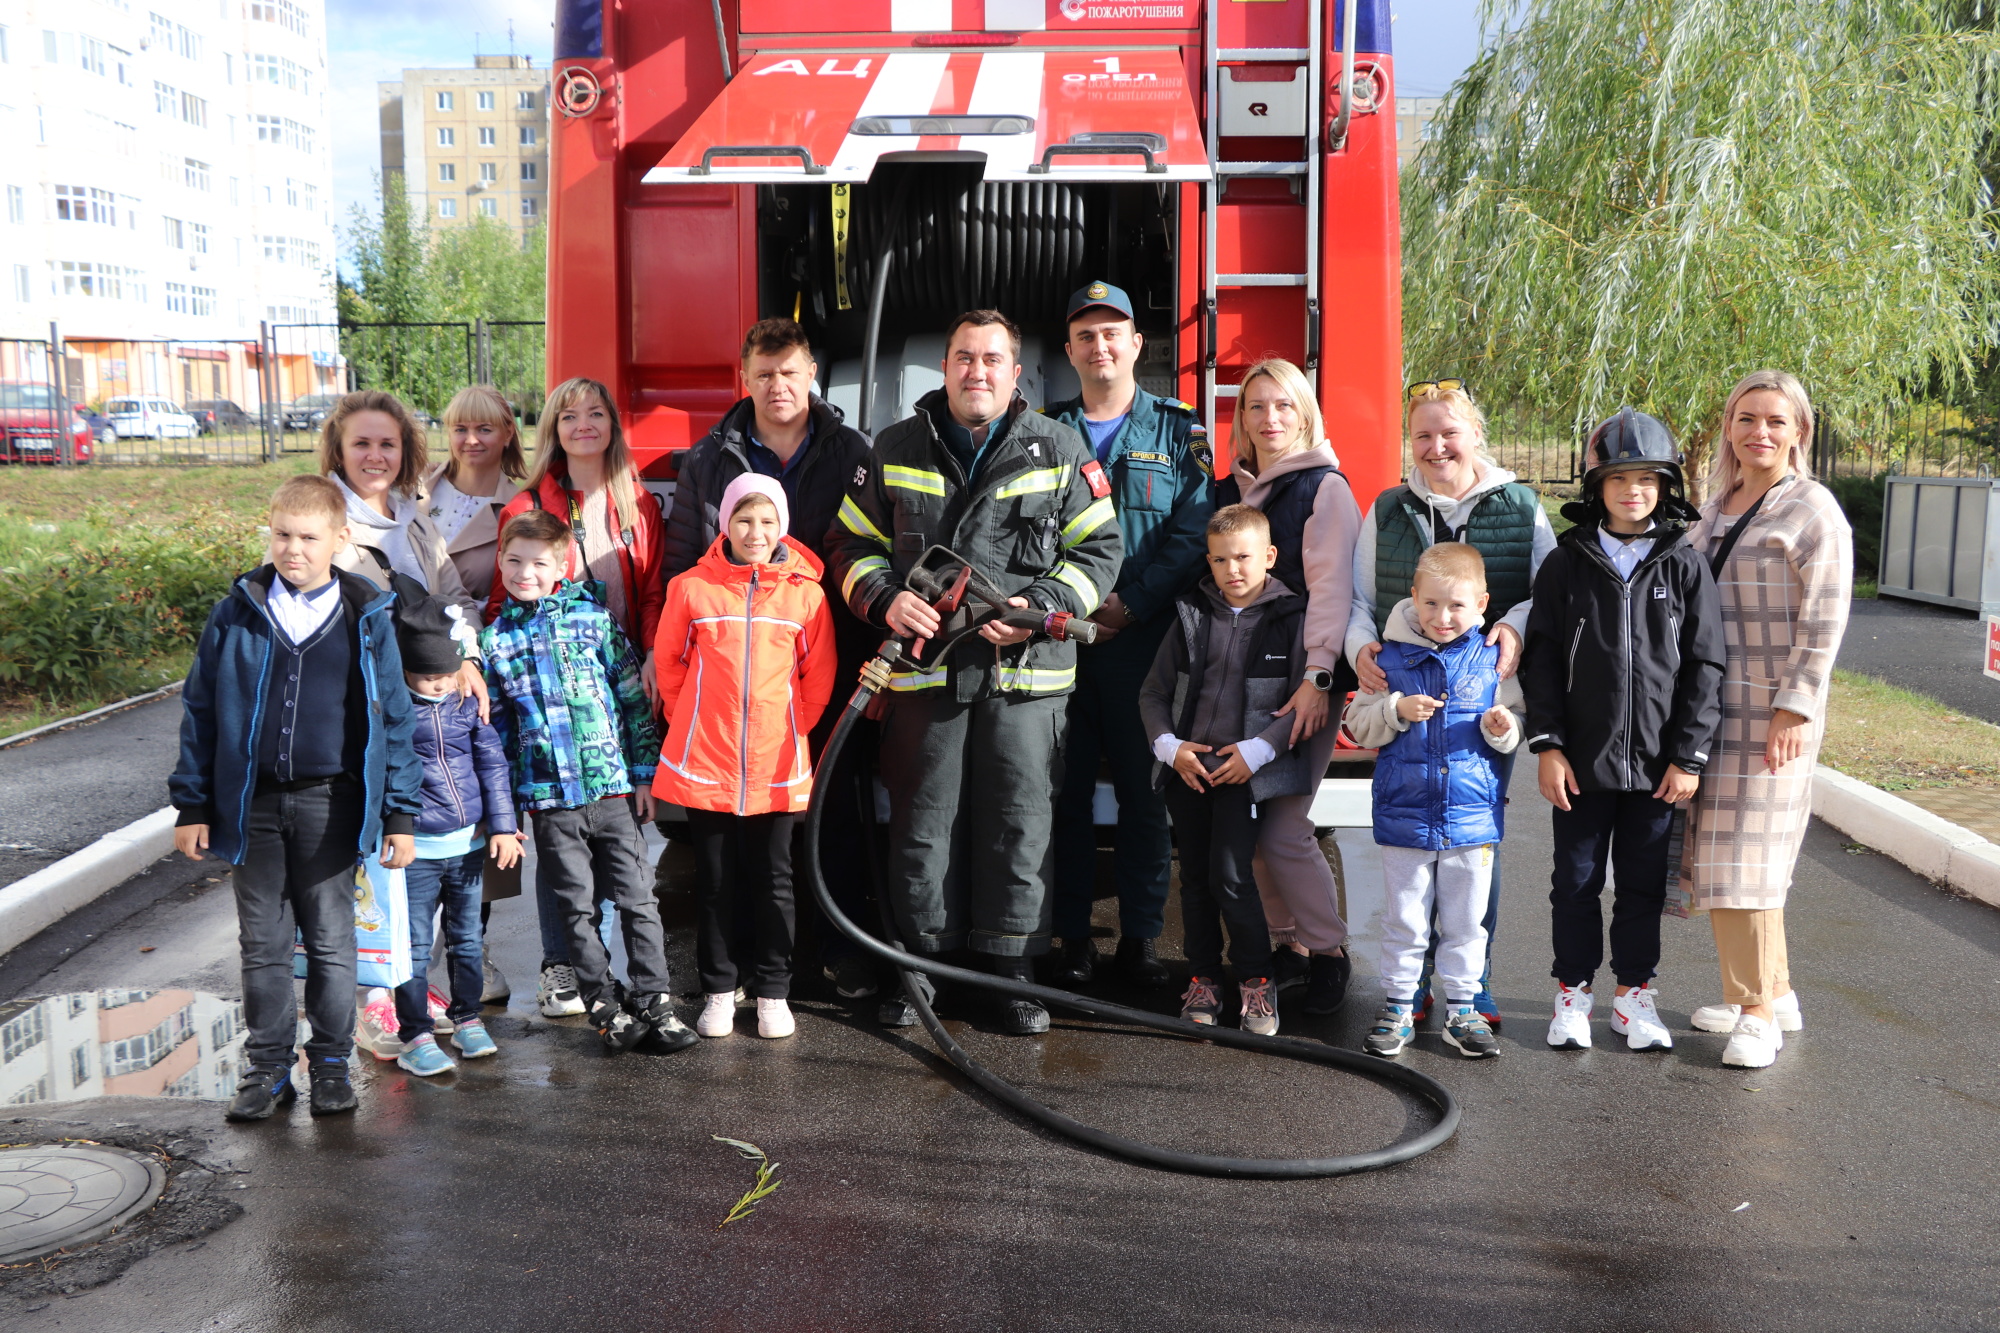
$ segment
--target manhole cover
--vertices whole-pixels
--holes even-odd
[[[138,1154],[100,1146],[65,1145],[16,1147],[0,1150],[0,1264],[17,1262],[102,1237],[153,1204],[165,1187],[165,1172],[157,1161]]]

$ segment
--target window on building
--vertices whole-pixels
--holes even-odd
[[[438,215],[442,218],[454,218],[458,215],[457,200],[446,198],[438,201],[437,207]]]
[[[519,132],[519,142],[521,146],[535,146],[538,141],[538,128],[531,126],[521,126]]]
[[[70,1071],[72,1088],[81,1086],[88,1081],[90,1074],[90,1044],[86,1042],[76,1046],[71,1052]]]
[[[440,163],[438,169],[438,178],[440,182],[448,183],[456,181],[456,165],[452,163]]]
[[[482,91],[477,94],[477,109],[484,111],[494,110],[496,105],[495,93],[491,91]]]
[[[533,91],[520,91],[517,97],[517,110],[533,110],[537,108],[537,94]]]
[[[522,218],[532,220],[538,216],[538,202],[536,198],[531,196],[524,196],[519,203]]]
[[[11,63],[10,44],[10,29],[5,25],[0,25],[0,64]]]
[[[156,113],[171,116],[176,114],[179,106],[179,95],[175,89],[163,82],[156,80],[154,86]]]
[[[437,110],[444,111],[450,111],[454,109],[454,93],[450,91],[438,91],[435,96],[435,105]]]
[[[180,219],[163,217],[165,243],[169,248],[182,249],[186,248],[185,230],[187,225]]]
[[[479,180],[483,183],[496,183],[498,178],[498,163],[487,162],[479,164]]]
[[[184,184],[190,188],[206,191],[210,190],[210,171],[208,163],[187,157],[183,164],[183,174]]]
[[[13,268],[13,287],[15,301],[25,304],[32,300],[32,281],[29,266],[17,263]]]
[[[487,196],[479,201],[481,216],[495,219],[498,215],[498,200]]]
[[[41,1005],[35,1004],[0,1026],[0,1063],[10,1063],[28,1050],[41,1043],[47,1035]]]
[[[478,142],[480,146],[497,146],[497,130],[493,127],[480,127],[478,131]]]
[[[117,82],[122,86],[133,87],[137,86],[132,53],[116,47],[111,47],[113,72]]]
[[[155,12],[150,14],[151,36],[151,45],[163,53],[169,53],[174,49],[175,24],[164,15]]]
[[[78,56],[79,64],[84,70],[101,76],[106,73],[105,50],[104,44],[101,40],[86,36],[80,36],[78,46]]]
[[[306,182],[303,188],[303,206],[309,211],[317,211],[317,186],[310,182]]]
[[[437,145],[441,147],[455,146],[455,129],[451,127],[438,127],[437,132]]]
[[[198,254],[207,254],[210,250],[210,228],[207,224],[188,223],[188,248]]]
[[[8,222],[18,224],[26,224],[25,192],[22,186],[10,185],[6,187],[6,198]]]
[[[165,285],[165,304],[169,313],[184,314],[189,313],[187,288],[185,284],[168,282]]]
[[[285,181],[286,204],[291,207],[298,207],[300,202],[299,182],[292,178],[287,177]]]
[[[202,51],[202,37],[183,25],[176,25],[177,48],[182,56],[191,60],[200,60]]]
[[[191,125],[205,128],[207,124],[207,100],[185,92],[181,96],[181,119]]]
[[[105,225],[116,226],[115,198],[109,191],[79,186],[58,185],[54,187],[56,220],[79,222],[93,222]]]
[[[216,289],[201,287],[192,287],[190,291],[190,313],[197,316],[213,316],[216,308]]]
[[[55,290],[58,295],[121,300],[129,294],[135,299],[144,301],[144,288],[128,279],[137,278],[137,272],[117,266],[87,261],[51,261]]]
[[[306,11],[294,0],[251,0],[248,6],[249,17],[254,20],[275,23],[300,36],[307,35]]]
[[[538,164],[530,161],[521,163],[521,180],[525,182],[532,182],[538,180]]]

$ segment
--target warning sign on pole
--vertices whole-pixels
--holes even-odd
[[[2000,680],[2000,616],[1989,616],[1986,620],[1986,634],[1984,658],[1984,674],[1993,679]]]

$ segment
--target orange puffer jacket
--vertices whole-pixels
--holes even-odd
[[[697,564],[669,582],[654,647],[661,708],[669,724],[653,786],[654,796],[685,807],[747,815],[804,811],[811,797],[812,769],[807,736],[829,701],[837,672],[833,623],[820,582],[824,566],[811,552],[789,539],[781,545],[780,557],[765,565],[738,565],[728,558],[725,536],[717,538]]]

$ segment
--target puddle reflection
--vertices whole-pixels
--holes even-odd
[[[233,1096],[242,1067],[242,1050],[247,1034],[240,1001],[187,990],[107,989],[0,1003],[0,1106],[13,1107],[112,1096],[225,1100]]]

